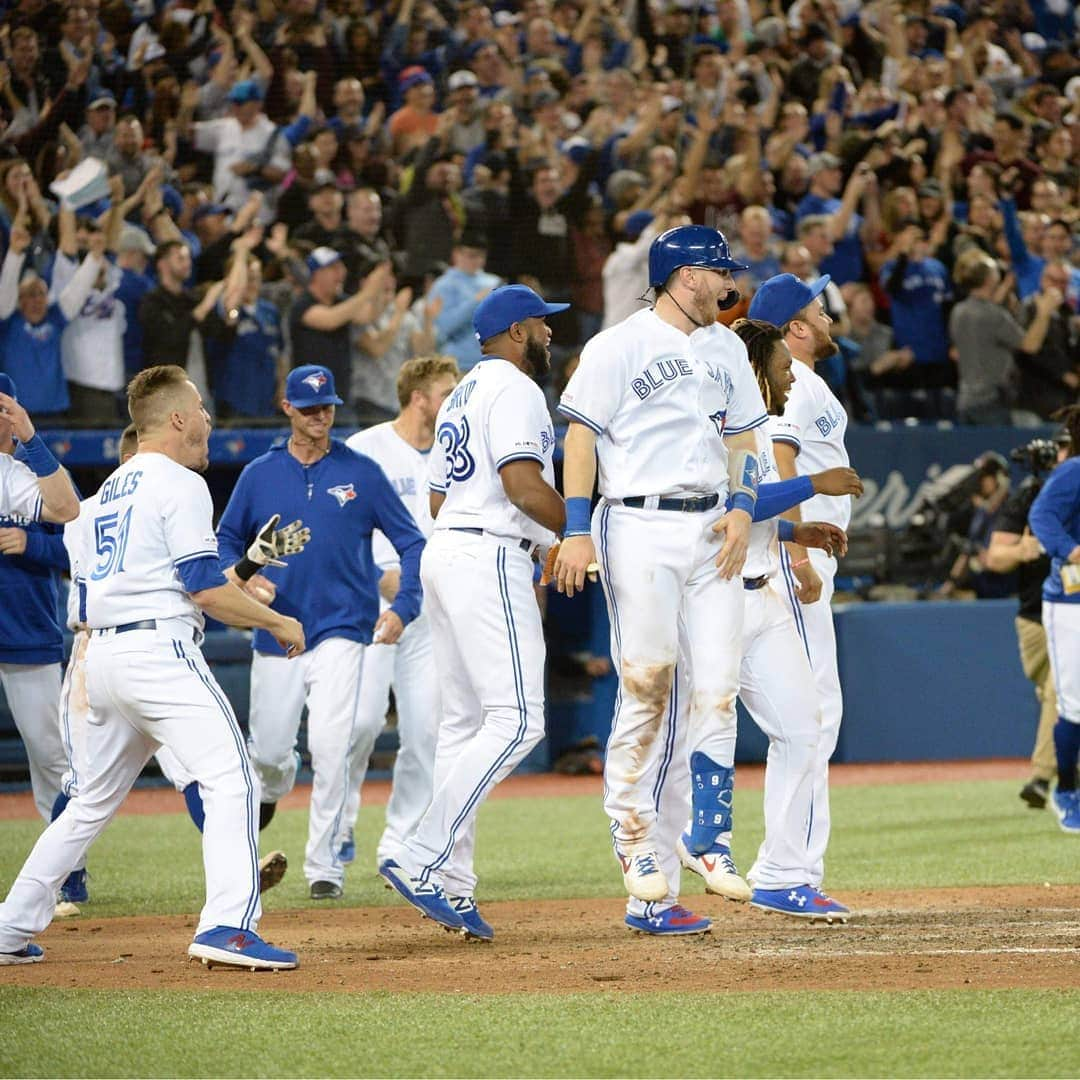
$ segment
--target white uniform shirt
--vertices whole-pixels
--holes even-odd
[[[82,546],[87,518],[85,512],[90,500],[84,500],[80,505],[80,513],[77,518],[65,524],[63,530],[63,542],[69,561],[71,585],[67,596],[66,626],[71,630],[76,630],[81,623],[80,585],[85,583],[82,568]]]
[[[582,350],[580,363],[562,396],[558,409],[571,420],[585,424],[597,434],[600,493],[608,498],[716,492],[725,497],[728,489],[728,463],[723,437],[758,427],[766,421],[765,407],[741,338],[719,323],[686,335],[659,318],[652,310],[644,310],[592,338]]]
[[[123,351],[123,337],[126,327],[126,308],[116,295],[123,274],[113,263],[106,263],[105,288],[94,287],[77,315],[64,330],[61,340],[62,363],[66,378],[77,385],[114,392],[123,389],[125,382]],[[55,260],[51,289],[53,299],[58,298],[79,268],[79,262],[59,252]]]
[[[742,573],[743,578],[756,578],[762,576],[774,577],[779,572],[778,517],[752,523],[746,561]],[[783,416],[769,416],[766,424],[757,429],[758,445],[759,483],[778,483],[781,478],[775,462],[773,442],[778,441],[798,444],[798,433],[793,424]]]
[[[218,546],[212,523],[212,500],[204,479],[161,453],[138,453],[117,469],[86,504],[84,562],[81,568],[86,584],[87,625],[91,628],[106,628],[142,620],[180,618],[201,631],[204,622],[202,614],[184,588],[176,567],[209,556],[217,558]]]
[[[33,522],[40,519],[42,508],[42,501],[37,477],[29,467],[9,454],[0,453],[0,516],[13,517],[19,516]]]
[[[554,485],[552,458],[555,441],[554,431],[542,391],[531,378],[503,358],[487,357],[465,376],[441,407],[436,423],[436,440],[430,456],[429,488],[446,496],[433,529],[476,528],[510,539],[526,539],[545,546],[552,544],[555,535],[516,508],[507,498],[498,469],[515,460],[528,459],[540,462],[544,480]]]
[[[404,440],[395,430],[392,422],[386,422],[356,433],[345,442],[348,447],[376,461],[380,466],[426,539],[431,536],[434,525],[430,513],[428,483],[430,451],[420,451]],[[401,567],[398,554],[381,530],[374,530],[372,536],[373,559],[382,571]]]
[[[261,154],[276,129],[272,121],[264,114],[260,114],[253,126],[244,129],[235,117],[230,116],[196,123],[194,127],[194,144],[197,150],[214,154],[213,186],[215,198],[234,210],[239,210],[250,194],[247,180],[232,171],[233,165]],[[290,156],[282,148],[282,140],[277,139],[268,164],[286,171],[290,165]]]
[[[824,380],[805,363],[795,359],[793,366],[794,381],[782,416],[798,433],[796,465],[798,475],[809,476],[830,468],[850,466],[844,442],[847,424],[847,414]],[[829,522],[846,531],[851,515],[851,496],[816,495],[801,505],[802,520]],[[795,444],[795,436],[790,433],[779,435],[780,440]]]
[[[639,299],[648,291],[648,256],[652,241],[657,234],[655,229],[651,226],[643,230],[636,242],[620,241],[606,259],[602,271],[604,314],[602,329],[607,329],[644,309]]]

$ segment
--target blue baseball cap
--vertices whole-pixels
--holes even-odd
[[[221,215],[227,215],[229,212],[228,208],[221,204],[217,203],[206,203],[197,207],[192,215],[192,223],[197,222],[208,216]]]
[[[764,321],[778,327],[785,325],[822,293],[832,278],[826,273],[810,286],[790,272],[771,277],[761,285],[753,297],[747,314],[748,318]]]
[[[17,393],[15,384],[11,377],[5,373],[0,372],[0,393],[3,393],[17,400]]]
[[[331,266],[342,260],[342,255],[332,248],[324,246],[314,249],[306,259],[306,264],[309,271],[313,273],[319,269]]]
[[[473,325],[477,339],[481,344],[502,333],[515,323],[530,318],[543,318],[566,310],[571,306],[567,303],[548,304],[532,289],[524,285],[516,284],[501,287],[494,290],[477,306],[473,316]]]
[[[248,79],[237,82],[232,88],[228,95],[229,101],[235,104],[242,104],[254,101],[262,101],[263,95],[255,81]]]
[[[632,241],[638,239],[643,231],[654,221],[654,214],[647,210],[639,210],[629,215],[625,220],[623,230],[626,236]]]
[[[321,405],[343,405],[343,401],[337,396],[333,376],[330,370],[320,365],[304,365],[291,370],[286,379],[285,399],[293,406],[299,408]]]

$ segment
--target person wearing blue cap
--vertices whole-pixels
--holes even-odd
[[[544,735],[544,637],[533,587],[533,554],[551,545],[565,523],[564,503],[553,486],[554,432],[538,379],[549,369],[551,331],[545,320],[568,306],[548,303],[532,289],[519,284],[494,289],[477,307],[472,322],[483,356],[438,410],[429,472],[430,508],[436,523],[422,563],[422,582],[442,703],[431,805],[395,858],[383,860],[378,873],[408,902],[440,925],[486,941],[495,935],[477,907],[473,852],[477,809],[490,791],[522,761]]]
[[[294,787],[299,760],[295,747],[303,706],[308,708],[308,739],[314,775],[304,869],[312,899],[333,899],[342,896],[344,875],[338,832],[351,792],[346,763],[355,724],[363,657],[368,646],[395,642],[420,610],[419,562],[425,539],[379,466],[331,436],[337,406],[344,404],[336,391],[334,373],[327,367],[310,363],[293,369],[287,377],[283,407],[292,431],[288,440],[244,467],[219,524],[218,537],[223,566],[239,562],[268,517],[278,513],[286,520],[302,519],[311,532],[310,543],[284,566],[271,565],[261,572],[276,591],[273,607],[303,622],[308,652],[292,662],[270,634],[257,630],[253,639],[249,753],[262,785],[261,825],[272,816],[277,801]],[[391,606],[380,615],[378,581],[372,555],[372,533],[376,528],[388,538],[401,560],[401,586]]]
[[[589,341],[558,405],[570,423],[564,449],[565,536],[555,567],[557,587],[569,595],[583,588],[591,567],[599,566],[612,628],[612,655],[621,683],[606,757],[604,805],[629,898],[625,924],[651,935],[704,933],[711,924],[678,904],[681,864],[704,876],[709,890],[733,899],[748,900],[751,892],[736,870],[729,844],[744,599],[743,568],[757,494],[757,436],[768,416],[742,341],[716,318],[740,299],[731,275],[746,267],[733,259],[724,234],[705,226],[683,225],[664,231],[650,244],[648,281],[656,296],[654,307],[638,312]],[[601,502],[593,514],[591,500],[598,459]],[[691,774],[693,821],[685,833]]]
[[[831,322],[820,296],[831,279],[825,274],[810,286],[792,274],[780,274],[762,284],[752,301],[747,316],[780,327],[793,359],[794,383],[783,413],[790,435],[772,442],[776,465],[782,480],[850,466],[844,441],[848,414],[821,377],[814,370],[815,364],[835,354],[838,348],[830,335]],[[811,886],[821,888],[831,823],[828,784],[828,764],[837,744],[843,708],[831,607],[837,560],[827,552],[790,542],[781,546],[781,570],[786,596],[809,656],[821,705],[822,726],[814,772],[813,809],[808,837]],[[791,521],[814,520],[827,522],[846,531],[850,521],[852,496],[817,495],[783,514]]]

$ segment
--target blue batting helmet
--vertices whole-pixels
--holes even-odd
[[[649,253],[649,286],[656,288],[663,286],[674,271],[684,266],[697,267],[715,270],[744,271],[749,267],[732,259],[728,242],[722,233],[709,227],[697,225],[686,225],[669,229],[653,241]]]

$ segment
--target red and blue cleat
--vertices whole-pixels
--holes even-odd
[[[774,912],[794,917],[829,923],[845,923],[850,915],[849,909],[809,884],[780,889],[753,889],[749,905],[767,912]]]
[[[660,936],[692,935],[708,933],[711,929],[711,920],[697,915],[680,905],[676,904],[672,906],[645,916],[639,916],[627,913],[624,920],[627,927],[636,932]],[[647,910],[656,906],[648,905]]]

